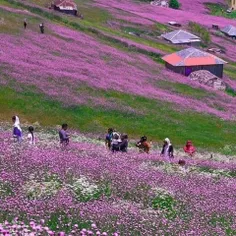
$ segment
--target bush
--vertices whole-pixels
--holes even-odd
[[[236,91],[232,88],[228,86],[227,86],[225,91],[226,91],[227,94],[234,97],[236,96]]]
[[[169,7],[175,9],[179,9],[180,5],[178,1],[179,0],[170,0]]]
[[[205,44],[209,44],[211,42],[211,38],[210,34],[207,29],[200,25],[194,22],[189,22],[189,26],[191,30],[192,31],[198,35],[203,41]]]

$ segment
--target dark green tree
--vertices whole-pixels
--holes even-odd
[[[175,9],[179,9],[180,5],[178,1],[179,0],[170,0],[169,5],[169,7]]]

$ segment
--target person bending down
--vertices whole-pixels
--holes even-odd
[[[136,147],[138,147],[140,152],[142,152],[149,153],[151,146],[149,142],[148,143],[147,138],[148,137],[144,136],[139,139],[141,140],[136,143]]]

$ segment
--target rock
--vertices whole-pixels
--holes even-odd
[[[225,90],[226,88],[226,83],[221,79],[216,76],[210,72],[206,70],[200,70],[198,71],[192,72],[189,76],[190,79],[194,81],[196,81],[200,83],[208,86],[213,88],[217,90]]]

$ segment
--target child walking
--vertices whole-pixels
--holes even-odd
[[[28,132],[29,132],[27,137],[28,139],[29,144],[31,145],[35,145],[35,141],[34,128],[35,127],[32,126],[28,127]]]

